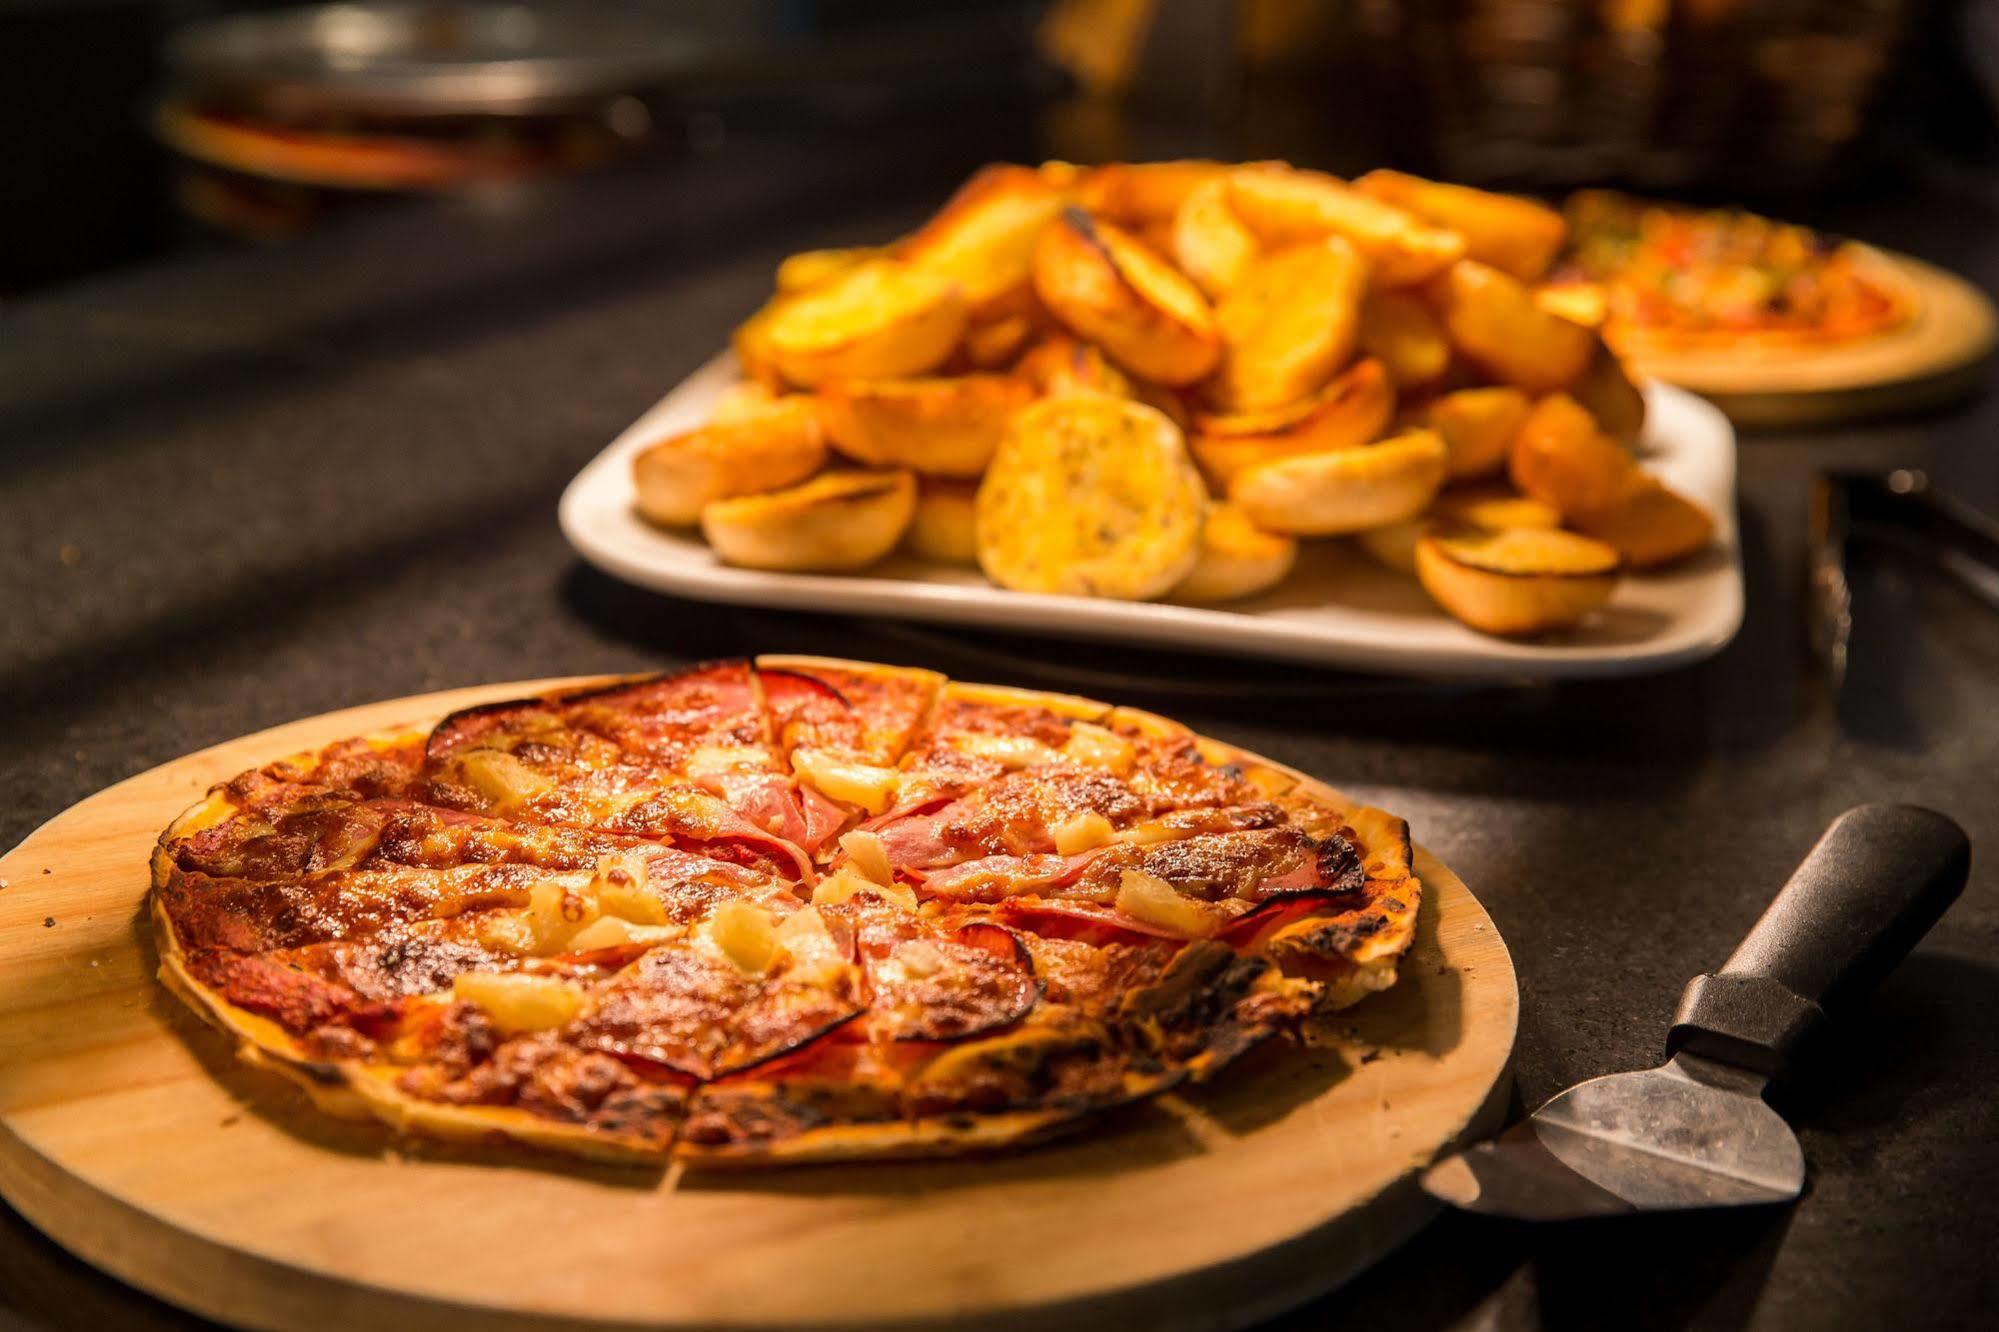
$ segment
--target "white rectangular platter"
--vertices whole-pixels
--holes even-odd
[[[1384,569],[1344,541],[1306,542],[1293,575],[1267,594],[1219,608],[1013,593],[991,585],[975,570],[945,568],[898,556],[858,575],[778,574],[723,565],[694,531],[663,530],[639,518],[633,507],[632,458],[646,443],[704,423],[717,396],[739,376],[732,355],[724,354],[698,370],[629,427],[573,479],[560,501],[561,528],[583,558],[617,577],[660,592],[711,602],[891,617],[1226,654],[1283,659],[1374,672],[1479,679],[1542,679],[1651,673],[1713,655],[1734,636],[1743,615],[1743,589],[1735,516],[1735,438],[1722,413],[1694,395],[1656,383],[1648,387],[1648,422],[1640,450],[1644,464],[1715,514],[1718,536],[1711,549],[1667,571],[1628,577],[1605,612],[1571,633],[1522,643],[1481,635],[1438,611],[1415,582]]]

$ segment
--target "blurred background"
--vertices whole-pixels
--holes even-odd
[[[878,170],[843,182],[881,204],[926,198],[988,158],[1281,157],[1338,171],[1385,164],[1532,191],[1601,183],[1706,200],[1735,200],[1811,220],[1827,201],[1886,196],[1936,172],[1982,182],[1999,157],[1999,0],[806,0],[597,0],[585,3],[292,5],[221,0],[0,0],[0,78],[11,123],[0,139],[0,299],[191,247],[277,245],[366,209],[458,209],[469,227],[531,207],[580,176],[669,172],[694,189],[688,165],[773,144],[875,158]]]

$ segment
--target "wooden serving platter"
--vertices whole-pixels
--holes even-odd
[[[399,1143],[379,1127],[326,1119],[279,1079],[235,1062],[229,1043],[160,987],[146,908],[147,856],[161,828],[216,780],[290,752],[474,704],[584,681],[539,681],[406,698],[315,717],[230,742],[138,775],[69,809],[0,861],[0,1196],[60,1243],[108,1272],[183,1307],[242,1326],[427,1328],[475,1314],[497,1327],[962,1325],[1031,1318],[1040,1326],[1246,1324],[1338,1284],[1414,1232],[1433,1213],[1413,1175],[1446,1146],[1491,1126],[1502,1107],[1519,1000],[1509,956],[1486,913],[1451,871],[1418,848],[1426,899],[1399,985],[1341,1015],[1338,1031],[1316,1048],[1259,1050],[1216,1086],[1136,1107],[1066,1140],[1003,1155],[946,1162],[818,1167],[712,1176]]]
[[[1935,405],[1961,393],[1976,377],[1983,359],[1992,351],[1999,326],[1991,300],[1962,277],[1908,256],[1883,252],[1879,258],[1907,280],[1916,309],[1910,323],[1882,335],[1825,347],[1716,348],[1669,353],[1633,348],[1628,359],[1642,374],[1706,396],[1739,426],[1782,428],[1821,424]]]

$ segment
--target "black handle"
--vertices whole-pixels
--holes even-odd
[[[1773,1075],[1779,1074],[1824,1021],[1824,1009],[1851,1000],[1898,965],[1962,891],[1968,875],[1971,846],[1957,823],[1934,811],[1910,805],[1874,804],[1854,808],[1835,820],[1719,972],[1694,978],[1685,991],[1668,1042],[1669,1054],[1684,1050]]]

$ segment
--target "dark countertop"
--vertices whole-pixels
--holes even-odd
[[[1177,658],[847,619],[717,608],[636,592],[582,567],[556,531],[553,501],[570,475],[657,396],[710,355],[788,250],[891,235],[996,145],[947,132],[869,150],[756,149],[490,204],[417,208],[360,219],[286,249],[187,258],[69,288],[0,313],[0,727],[0,846],[97,788],[187,751],[288,719],[379,698],[478,682],[640,668],[756,650],[815,650],[936,666],[963,677],[1088,690],[1165,711],[1394,808],[1480,894],[1513,950],[1523,995],[1516,1096],[1527,1106],[1585,1075],[1653,1062],[1682,982],[1720,961],[1831,816],[1863,799],[1917,800],[1953,813],[1981,848],[1999,847],[1999,618],[1916,558],[1877,550],[1857,562],[1853,665],[1836,696],[1803,647],[1802,542],[1808,477],[1819,465],[1923,465],[1942,487],[1999,512],[1999,394],[1924,419],[1746,441],[1740,467],[1749,613],[1738,640],[1711,662],[1651,679],[1522,688],[1415,687],[1261,663]],[[1999,1307],[1999,1151],[1990,1090],[1999,1080],[1999,884],[1981,863],[1961,904],[1842,1032],[1841,1054],[1787,1100],[1812,1169],[1809,1195],[1788,1211],[1537,1232],[1453,1217],[1290,1325],[1878,1327],[1908,1320],[1967,1326]],[[1950,266],[1999,291],[1999,191],[1991,181],[1942,176],[1829,212],[1826,221]],[[88,1271],[0,1206],[0,1324],[173,1327],[194,1321]]]

